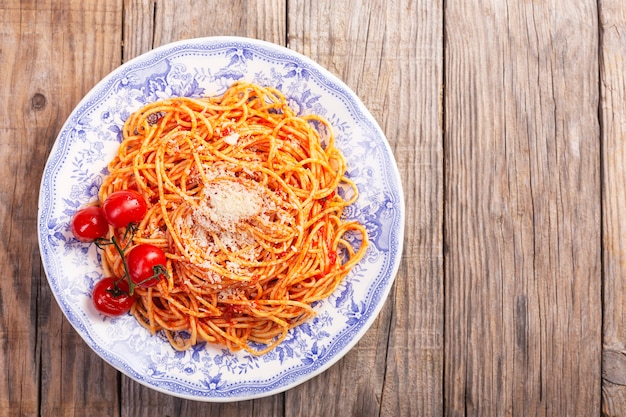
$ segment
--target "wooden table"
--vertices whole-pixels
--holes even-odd
[[[7,416],[554,416],[626,415],[626,6],[623,0],[532,1],[526,0],[376,0],[256,1],[4,0],[0,6],[0,307],[0,415]],[[159,45],[181,39],[212,35],[238,35],[271,41],[307,55],[340,77],[359,95],[383,128],[395,155],[403,181],[407,219],[403,258],[394,288],[377,321],[355,348],[328,371],[285,393],[258,400],[224,404],[195,402],[157,393],[120,374],[89,349],[61,313],[48,286],[39,256],[36,232],[38,189],[44,164],[62,124],[79,100],[104,76],[124,62]]]

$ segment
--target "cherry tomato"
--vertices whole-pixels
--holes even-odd
[[[121,280],[115,285],[117,278],[111,277],[106,277],[99,281],[94,287],[92,294],[92,301],[96,309],[103,314],[112,317],[116,317],[124,314],[129,311],[135,300],[135,296],[129,295],[129,283],[125,280]]]
[[[74,236],[79,240],[83,242],[92,242],[97,239],[105,236],[109,227],[107,220],[102,209],[97,206],[88,206],[76,212],[71,221],[71,230]]]
[[[127,263],[131,280],[135,284],[141,287],[150,287],[156,285],[159,280],[166,275],[166,256],[162,249],[156,246],[149,244],[142,244],[132,248],[127,256]]]
[[[108,222],[115,227],[121,228],[126,227],[132,223],[140,223],[147,211],[147,204],[143,196],[136,192],[131,190],[120,190],[110,194],[102,204],[102,208],[105,216]]]

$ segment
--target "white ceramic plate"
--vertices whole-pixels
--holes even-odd
[[[234,401],[268,396],[288,389],[324,371],[349,351],[363,335],[376,318],[392,286],[401,257],[404,225],[404,201],[398,169],[384,134],[357,96],[337,78],[311,60],[284,47],[246,38],[217,37],[181,41],[155,49],[122,65],[97,84],[77,106],[59,133],[44,170],[39,197],[38,233],[42,261],[54,296],[69,321],[89,346],[110,364],[131,378],[156,390],[180,397],[204,401]],[[176,352],[162,335],[151,336],[129,315],[112,320],[96,313],[91,304],[90,295],[94,284],[102,275],[101,260],[95,246],[76,242],[69,229],[70,218],[79,207],[96,199],[108,163],[117,151],[120,140],[120,128],[129,114],[148,102],[174,96],[199,96],[220,94],[233,82],[240,79],[276,87],[286,95],[291,106],[299,112],[322,114],[332,123],[337,139],[337,145],[346,156],[349,175],[359,187],[360,196],[356,204],[347,211],[347,217],[357,219],[367,226],[371,244],[365,257],[330,298],[316,305],[317,317],[292,330],[285,341],[270,353],[260,357],[202,343],[186,352]]]

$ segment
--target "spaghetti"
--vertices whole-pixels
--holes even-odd
[[[368,242],[364,225],[341,218],[344,208],[354,203],[358,195],[356,185],[345,176],[345,159],[335,145],[330,125],[320,115],[298,116],[288,105],[283,95],[275,89],[241,82],[233,84],[220,98],[176,98],[150,103],[130,116],[123,127],[123,140],[100,191],[100,202],[116,190],[129,189],[138,191],[148,201],[148,211],[128,246],[150,243],[166,251],[168,276],[153,287],[136,289],[137,299],[130,312],[151,332],[163,331],[175,349],[184,350],[201,341],[224,345],[233,350],[244,349],[256,355],[270,351],[286,337],[288,330],[302,323],[315,314],[310,304],[328,297],[365,253]],[[125,274],[119,253],[107,246],[103,258],[108,268],[116,277]],[[124,240],[124,230],[111,228],[109,236]]]

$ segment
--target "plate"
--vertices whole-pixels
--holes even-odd
[[[269,396],[289,389],[324,371],[346,354],[364,334],[379,314],[394,281],[401,257],[404,225],[404,202],[399,172],[388,143],[380,127],[356,95],[335,76],[308,58],[286,48],[258,40],[232,37],[212,37],[181,41],[157,48],[124,64],[100,81],[79,103],[63,126],[50,153],[42,178],[39,198],[38,235],[41,256],[50,287],[65,316],[88,345],[108,363],[136,381],[158,391],[184,398],[205,401],[236,401]],[[114,319],[97,314],[91,304],[90,295],[95,282],[102,277],[101,259],[95,246],[81,243],[74,239],[69,229],[70,218],[81,205],[97,199],[98,190],[107,171],[106,166],[118,150],[123,122],[133,112],[150,101],[177,96],[203,96],[220,94],[237,79],[275,87],[284,93],[291,106],[300,114],[317,113],[326,117],[334,128],[337,146],[347,159],[349,177],[357,184],[360,194],[358,201],[346,211],[346,218],[357,219],[366,225],[371,244],[365,256],[336,291],[327,299],[315,305],[316,317],[294,329],[276,349],[260,357],[204,343],[184,352],[174,351],[162,334],[152,336],[129,315]]]

